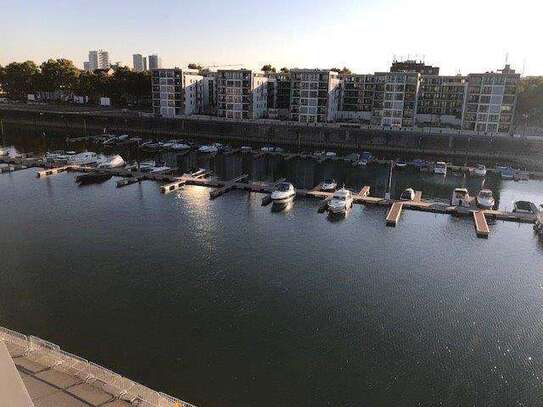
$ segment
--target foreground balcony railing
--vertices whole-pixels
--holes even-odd
[[[136,405],[146,407],[164,407],[168,406],[185,407],[196,407],[191,404],[160,392],[155,391],[120,375],[108,369],[77,356],[61,350],[59,346],[34,336],[27,336],[0,326],[0,341],[5,343],[12,357],[22,356],[47,368],[53,369],[78,378],[97,387],[119,399],[124,400]]]

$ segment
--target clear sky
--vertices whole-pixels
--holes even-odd
[[[426,62],[441,66],[443,74],[478,72],[497,69],[503,66],[507,52],[514,68],[528,75],[543,74],[543,32],[542,28],[543,0],[310,0],[275,0],[260,1],[238,0],[114,0],[0,0],[0,64],[30,59],[39,62],[50,57],[71,59],[81,68],[89,50],[102,48],[109,51],[111,60],[131,64],[133,53],[159,53],[165,66],[183,66],[192,61],[205,65],[220,64],[241,64],[249,68],[259,68],[266,63],[279,67],[349,67],[353,72],[364,73],[387,70],[394,56],[425,56]]]

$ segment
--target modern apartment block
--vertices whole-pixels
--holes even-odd
[[[160,69],[162,68],[162,64],[161,60],[159,56],[155,54],[151,55],[149,55],[147,59],[148,61],[148,68],[149,70]]]
[[[281,73],[273,73],[268,75],[268,89],[267,91],[268,117],[276,119],[289,119],[290,97],[290,92],[291,86],[290,77],[288,73],[279,72]]]
[[[154,115],[162,117],[169,118],[200,113],[203,108],[202,91],[203,78],[197,71],[174,68],[172,69],[156,69],[152,71],[152,87],[153,107]]]
[[[460,75],[452,76],[426,75],[422,75],[420,81],[417,108],[417,123],[421,124],[423,123],[435,126],[444,126],[461,127],[465,100],[468,86],[468,82],[465,77]]]
[[[290,120],[309,123],[335,121],[338,110],[340,93],[340,80],[337,72],[328,70],[310,69],[292,69],[290,72],[291,91],[290,104]]]
[[[243,69],[238,69],[234,70],[217,70],[217,116],[232,119],[256,119],[266,117],[268,108],[267,103],[267,83],[268,79],[264,73]]]
[[[133,70],[136,72],[143,72],[147,70],[147,59],[141,54],[133,54]]]
[[[466,101],[464,105],[464,114],[462,128],[466,130],[473,130],[479,132],[496,133],[509,133],[512,129],[512,124],[517,100],[518,84],[520,80],[520,74],[517,73],[507,65],[503,69],[496,72],[491,72],[476,74],[469,74],[467,77],[468,87]]]
[[[88,59],[88,64],[84,64],[88,69],[88,71],[94,71],[98,69],[106,69],[110,68],[109,55],[108,51],[102,50],[91,50],[88,55],[89,61]]]

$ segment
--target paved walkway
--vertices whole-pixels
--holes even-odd
[[[42,365],[24,357],[16,347],[8,346],[7,348],[23,383],[35,407],[118,407],[133,406],[128,402],[117,399],[105,390],[97,383],[86,383],[79,378]],[[13,399],[7,400],[0,393],[0,406],[27,407],[29,404],[15,404]],[[4,374],[1,374],[0,379],[4,379]],[[0,346],[3,346],[1,341]]]

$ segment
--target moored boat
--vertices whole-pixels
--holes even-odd
[[[405,168],[407,166],[407,162],[405,160],[399,159],[400,160],[396,160],[395,165],[398,168]]]
[[[289,201],[293,199],[296,193],[294,187],[291,183],[285,182],[279,182],[275,187],[273,191],[270,196],[272,202],[277,203],[284,203]]]
[[[471,205],[472,199],[469,194],[468,190],[465,188],[455,188],[453,191],[450,202],[451,206],[470,207]]]
[[[98,166],[98,168],[120,168],[125,166],[126,164],[123,158],[119,155],[114,155],[114,156],[104,159]]]
[[[352,207],[353,203],[353,199],[351,191],[343,187],[335,192],[332,198],[328,204],[328,211],[333,214],[343,214]]]
[[[324,180],[321,186],[321,190],[324,191],[334,191],[337,187],[337,182],[332,178],[328,178]]]
[[[415,192],[413,188],[406,188],[400,195],[400,200],[403,201],[413,201],[415,197]]]
[[[483,209],[491,209],[494,207],[495,203],[495,199],[494,199],[492,191],[488,189],[483,189],[479,191],[479,192],[476,199],[477,205],[479,207]]]
[[[520,213],[537,215],[540,211],[536,205],[532,202],[528,201],[518,201],[514,202],[513,212],[516,213]]]
[[[447,173],[447,165],[446,163],[442,161],[437,161],[439,162],[436,162],[433,169],[433,173],[435,174],[442,175],[446,175]]]
[[[481,164],[477,164],[474,169],[473,172],[474,175],[481,177],[485,177],[487,172],[485,165]]]

